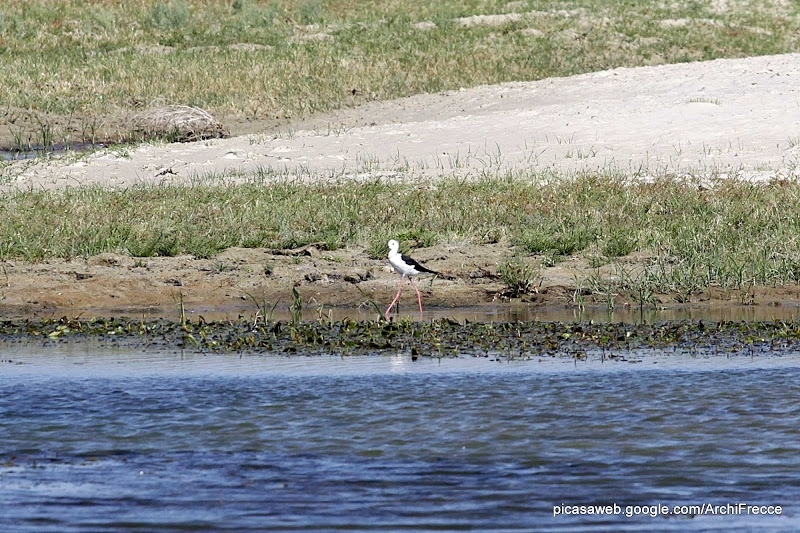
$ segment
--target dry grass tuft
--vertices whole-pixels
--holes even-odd
[[[132,120],[131,130],[135,140],[156,139],[165,140],[169,142],[191,142],[215,138],[223,138],[229,135],[227,129],[208,112],[198,107],[178,105],[171,105],[154,108],[135,115]]]

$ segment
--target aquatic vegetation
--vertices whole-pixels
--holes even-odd
[[[601,350],[605,358],[624,358],[633,350],[654,348],[681,353],[695,353],[700,350],[718,355],[775,353],[795,348],[800,342],[800,323],[779,321],[771,322],[727,322],[679,321],[654,324],[531,322],[459,322],[448,318],[426,322],[373,320],[367,321],[342,320],[338,321],[263,321],[175,322],[164,320],[138,320],[123,318],[101,318],[88,320],[62,318],[0,322],[0,343],[34,343],[97,342],[103,345],[219,353],[329,355],[392,355],[400,353],[421,357],[492,356],[507,359],[542,357],[564,357],[583,359],[588,351]]]

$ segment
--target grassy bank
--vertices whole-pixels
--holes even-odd
[[[10,0],[0,5],[0,134],[20,145],[125,137],[126,117],[159,103],[200,106],[224,121],[288,119],[369,101],[514,80],[531,80],[610,68],[786,52],[800,50],[800,5],[789,2],[599,2],[595,0],[431,2],[418,0],[359,2],[344,0],[257,1],[141,0],[131,2]]]
[[[615,265],[614,277],[597,275],[576,282],[599,291],[610,282],[645,299],[654,292],[675,293],[686,298],[711,286],[740,289],[752,286],[800,282],[800,184],[783,182],[756,185],[724,180],[708,186],[692,180],[665,179],[647,183],[606,176],[588,175],[564,181],[530,174],[512,179],[498,178],[475,181],[446,180],[411,184],[372,182],[307,185],[290,182],[268,183],[260,178],[243,185],[146,186],[129,189],[75,188],[58,192],[34,191],[8,193],[0,205],[0,259],[40,260],[50,257],[82,257],[104,252],[116,252],[140,257],[185,254],[207,258],[229,247],[291,248],[318,241],[329,249],[363,246],[374,259],[385,255],[387,238],[399,238],[407,249],[444,242],[481,244],[502,241],[515,245],[503,273],[510,285],[570,256],[586,259],[592,267]]]

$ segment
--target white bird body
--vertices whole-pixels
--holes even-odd
[[[388,241],[389,250],[388,259],[394,270],[403,276],[410,277],[425,273],[440,274],[425,267],[410,257],[399,253],[399,242],[395,240]]]
[[[385,317],[388,321],[389,313],[396,303],[400,296],[402,290],[403,280],[407,278],[412,286],[415,290],[418,297],[420,316],[422,318],[422,312],[421,295],[412,278],[423,273],[428,273],[438,275],[439,273],[423,266],[409,256],[403,255],[399,252],[399,242],[393,239],[387,242],[389,247],[388,260],[391,265],[401,276],[399,289],[395,297],[385,313]]]

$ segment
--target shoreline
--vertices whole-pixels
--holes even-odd
[[[17,162],[4,168],[11,176],[0,188],[7,191],[20,187],[64,190],[91,184],[110,189],[141,183],[181,184],[195,176],[233,173],[246,179],[255,168],[307,169],[306,180],[362,166],[360,178],[419,179],[415,161],[430,159],[420,173],[444,178],[462,171],[500,176],[521,169],[566,175],[615,166],[639,170],[630,179],[648,179],[648,171],[699,169],[690,196],[709,212],[728,202],[722,197],[713,205],[703,204],[707,180],[729,170],[783,177],[774,187],[796,183],[799,146],[794,126],[798,112],[793,74],[800,72],[800,54],[779,55],[610,70],[564,78],[486,86],[374,103],[298,122],[298,131],[183,144],[142,145],[124,153],[98,152],[87,158]],[[157,239],[176,223],[166,216],[149,220],[152,229],[126,243],[131,254],[102,253],[84,259],[0,260],[0,317],[174,315],[180,303],[187,312],[255,313],[259,308],[287,310],[297,289],[306,310],[347,308],[357,310],[385,309],[397,289],[398,275],[366,248],[318,249],[310,244],[294,250],[231,247],[204,260],[185,255],[170,257],[131,257],[173,253],[168,239]],[[690,283],[682,291],[651,294],[647,279],[619,280],[648,268],[647,248],[630,235],[639,232],[642,217],[597,241],[597,228],[585,223],[581,229],[596,248],[564,252],[556,264],[507,241],[540,241],[562,227],[556,216],[550,228],[516,227],[517,235],[506,235],[508,224],[499,215],[481,240],[495,244],[464,244],[472,234],[454,235],[446,212],[435,245],[415,248],[415,258],[455,279],[419,280],[426,308],[455,309],[515,301],[536,309],[632,309],[751,308],[784,316],[800,304],[800,285],[795,274],[794,227],[788,222],[778,241],[766,243],[762,270],[784,268],[771,285],[748,270],[755,256],[731,257],[740,244],[684,238],[678,253],[651,252],[663,269],[671,270],[683,253],[701,254],[720,249],[711,265],[722,272],[732,260],[742,279],[722,282],[738,289]],[[402,231],[425,232],[407,220],[397,227],[383,223],[409,214],[390,206],[369,235],[343,244],[352,246]],[[45,223],[53,226],[39,258],[81,233],[85,240],[76,249],[92,245],[82,228],[59,229],[66,212]],[[325,226],[332,241],[362,221],[354,216],[349,227],[321,218],[305,236],[280,227],[293,239],[318,240]],[[515,300],[500,270],[515,261],[520,268],[517,279],[525,294]],[[577,219],[594,209],[621,210],[631,203],[626,200],[616,206],[576,205]],[[731,213],[724,223],[733,225],[756,209],[742,201],[742,214]],[[792,198],[779,195],[764,199],[791,213]],[[128,221],[141,213],[135,209],[111,229],[134,231]],[[708,226],[688,227],[696,213],[687,211],[684,228],[700,236]],[[15,247],[26,251],[41,238],[34,232]],[[544,215],[566,200],[563,195],[538,208]],[[413,291],[407,290],[399,301],[403,309],[413,309]],[[41,216],[18,222],[20,230],[39,227]],[[777,218],[751,221],[753,229],[783,222]],[[669,222],[677,207],[659,207],[661,220]],[[212,205],[200,204],[207,220],[219,215]],[[569,244],[569,232],[547,246]],[[147,238],[170,249],[147,249]],[[253,196],[219,200],[247,204]],[[609,254],[598,254],[599,243],[614,248]],[[744,239],[756,243],[765,238],[760,232]],[[77,253],[68,246],[58,251],[63,256]],[[675,230],[665,222],[662,238]],[[97,203],[91,198],[82,200],[86,209]],[[170,214],[179,206],[167,203],[164,211]],[[724,228],[713,235],[720,241],[726,235]],[[639,217],[656,216],[643,207]],[[191,237],[197,227],[181,228]],[[539,223],[532,212],[529,225]],[[653,290],[673,290],[665,284]],[[211,224],[202,231],[219,231]]]

